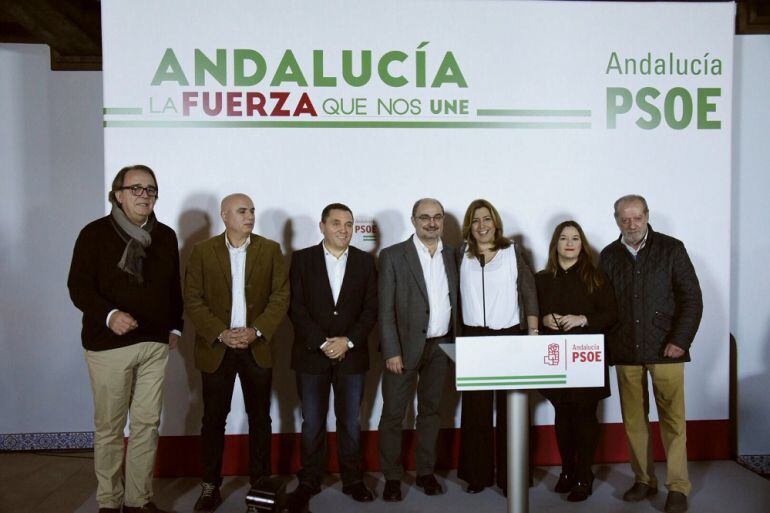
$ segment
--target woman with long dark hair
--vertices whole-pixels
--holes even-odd
[[[581,226],[576,221],[565,221],[556,226],[551,239],[546,268],[535,277],[544,334],[566,333],[573,334],[603,333],[615,323],[617,314],[613,289],[607,277],[594,265],[593,254]],[[569,493],[567,500],[574,502],[586,500],[592,493],[593,475],[591,468],[598,443],[599,427],[596,412],[599,401],[610,395],[606,358],[604,387],[541,390],[542,394],[554,405],[556,415],[555,428],[562,464],[562,471],[554,491],[561,493]]]
[[[533,273],[525,261],[517,244],[504,236],[502,221],[498,212],[490,202],[479,198],[471,203],[465,213],[462,232],[464,243],[458,250],[458,264],[460,271],[460,298],[463,336],[537,335],[539,314]],[[496,482],[501,489],[506,490],[506,400],[504,391],[462,392],[461,435],[458,477],[467,481],[467,493],[477,493]],[[493,408],[496,399],[497,416],[496,443],[493,434]],[[495,460],[497,460],[497,478],[495,481]]]

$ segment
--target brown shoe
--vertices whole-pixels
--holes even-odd
[[[624,493],[623,500],[629,502],[638,502],[643,500],[646,498],[656,495],[658,490],[646,484],[638,482],[635,482],[631,488]]]
[[[687,496],[680,492],[670,491],[668,494],[664,509],[666,513],[685,513],[688,509]]]
[[[124,505],[123,508],[123,513],[171,513],[173,512],[163,510],[159,508],[151,502],[147,502],[144,506],[140,507],[131,507]]]

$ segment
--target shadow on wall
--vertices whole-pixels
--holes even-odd
[[[201,374],[195,367],[194,354],[195,333],[190,320],[185,316],[185,329],[177,352],[179,356],[170,358],[166,382],[166,400],[164,406],[164,423],[172,423],[176,419],[184,419],[182,426],[174,426],[173,432],[186,434],[199,433],[201,419],[203,414]],[[180,269],[183,287],[186,266],[195,245],[213,236],[214,220],[218,218],[218,199],[210,195],[198,194],[189,198],[185,203],[196,206],[182,212],[177,221],[180,250]],[[185,397],[181,391],[187,392]],[[184,376],[186,383],[181,380]]]
[[[764,340],[754,341],[736,340],[738,361],[740,363],[740,357],[741,345],[750,346],[763,346],[763,368],[757,373],[740,379],[737,386],[738,410],[740,414],[740,422],[738,426],[739,445],[749,446],[749,450],[740,450],[749,455],[758,453],[750,448],[751,439],[756,438],[756,433],[770,433],[770,418],[766,414],[767,392],[770,388],[770,314],[768,314],[763,321],[758,319],[757,322],[764,322]],[[749,439],[749,443],[740,444],[742,435]],[[754,442],[754,445],[760,445],[762,442]],[[737,373],[740,375],[740,368]]]
[[[194,365],[194,328],[187,318],[186,327],[179,350],[180,357],[170,359],[166,385],[167,397],[164,412],[164,425],[175,433],[198,434],[203,410],[200,373]],[[300,403],[297,395],[294,374],[290,367],[293,329],[287,316],[276,332],[273,342],[274,367],[273,372],[273,406],[277,413],[273,421],[273,433],[298,431],[301,419]],[[290,265],[293,252],[306,242],[321,239],[316,220],[306,216],[292,218],[284,210],[270,209],[258,215],[256,233],[281,243],[287,270]],[[178,220],[178,231],[182,276],[195,244],[211,237],[218,221],[218,199],[208,194],[198,194],[190,197],[185,203],[196,207],[183,211]],[[379,422],[379,390],[384,366],[379,349],[379,330],[376,324],[368,340],[371,365],[367,374],[361,416],[362,430],[376,430]],[[401,213],[394,211],[384,211],[373,216],[378,228],[371,254],[376,257],[380,249],[402,241],[406,227]],[[447,377],[441,411],[442,427],[453,427],[461,396],[454,388],[454,374]],[[461,226],[454,216],[448,214],[445,224],[445,241],[455,246],[461,239]],[[404,423],[405,428],[414,428],[416,414],[413,403],[408,410]],[[245,432],[247,425],[244,418],[244,425],[235,427],[239,432]],[[333,426],[333,410],[329,416]]]

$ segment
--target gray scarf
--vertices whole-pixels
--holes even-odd
[[[111,216],[111,223],[118,234],[126,244],[124,251],[120,260],[117,265],[119,269],[129,274],[131,278],[143,284],[143,260],[146,256],[145,249],[152,243],[152,238],[150,233],[154,227],[156,219],[154,213],[149,216],[145,225],[140,227],[132,223],[116,201],[111,200],[112,205]]]

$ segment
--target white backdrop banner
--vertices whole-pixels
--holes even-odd
[[[410,206],[420,196],[438,197],[447,209],[446,240],[457,243],[464,209],[473,198],[487,198],[500,209],[506,233],[523,242],[537,271],[544,266],[550,234],[558,222],[572,218],[581,223],[596,250],[618,237],[611,211],[615,198],[633,192],[648,197],[653,228],[683,240],[698,272],[704,294],[704,315],[687,370],[688,419],[727,419],[728,407],[728,351],[731,125],[734,7],[732,3],[620,3],[465,1],[370,2],[366,1],[103,1],[105,182],[126,164],[145,163],[157,171],[160,191],[157,216],[178,231],[184,261],[194,243],[221,232],[218,200],[235,190],[247,193],[256,201],[258,233],[281,242],[285,254],[320,241],[317,223],[323,206],[339,201],[350,205],[357,219],[354,244],[374,253],[411,235]],[[188,326],[183,349],[170,360],[162,432],[166,435],[197,434],[200,420],[200,377],[191,364],[192,327]],[[288,321],[274,343],[278,361],[274,372],[273,425],[276,432],[296,432],[299,426],[299,407],[288,361],[292,335]],[[363,429],[376,429],[380,409],[379,382],[382,370],[374,336],[371,341],[374,362],[365,393]],[[238,390],[227,432],[242,433],[248,430]],[[603,422],[621,422],[614,377],[612,397],[602,403]],[[448,391],[444,420],[449,427],[458,421],[459,398]],[[533,396],[536,424],[553,422],[551,407]]]

